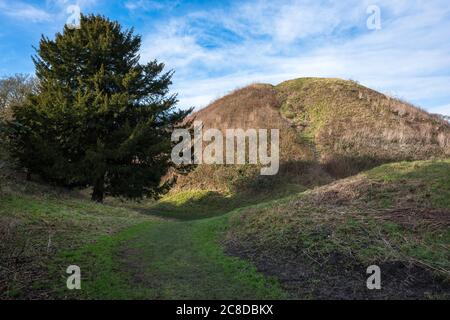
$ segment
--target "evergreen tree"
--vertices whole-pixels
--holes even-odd
[[[11,128],[12,152],[30,173],[36,173],[49,182],[68,187],[93,187],[92,200],[102,202],[105,195],[135,199],[145,195],[156,196],[163,190],[159,182],[171,166],[170,155],[172,146],[171,133],[192,110],[182,111],[175,109],[177,95],[169,94],[172,72],[163,72],[164,64],[153,61],[144,65],[139,63],[140,37],[133,34],[133,30],[123,30],[119,24],[101,16],[82,16],[79,29],[71,29],[67,27],[52,40],[43,36],[36,54],[33,58],[40,89],[30,96],[24,104],[13,108],[14,121],[10,123]]]

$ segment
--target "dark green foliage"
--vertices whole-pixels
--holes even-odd
[[[153,61],[144,65],[139,63],[140,37],[133,35],[133,30],[123,30],[119,24],[100,16],[82,16],[80,29],[65,28],[63,34],[57,33],[54,41],[43,37],[36,55],[33,59],[36,66],[36,74],[39,80],[39,93],[31,95],[24,104],[13,108],[15,121],[11,123],[12,153],[30,173],[36,173],[49,182],[68,187],[93,187],[92,199],[101,203],[105,195],[135,199],[146,195],[155,196],[161,192],[160,181],[170,167],[171,133],[190,111],[175,111],[176,95],[170,95],[168,87],[171,83],[172,72],[163,72],[164,64]]]

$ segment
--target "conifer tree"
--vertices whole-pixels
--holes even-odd
[[[89,15],[81,17],[79,30],[66,27],[53,40],[42,36],[37,53],[33,58],[40,89],[28,98],[24,104],[13,108],[14,120],[11,124],[12,153],[29,172],[37,174],[49,182],[68,187],[93,187],[92,200],[102,202],[105,195],[135,199],[145,195],[156,196],[161,192],[160,180],[171,166],[170,155],[172,146],[171,133],[192,110],[181,111],[176,109],[177,97],[169,92],[173,72],[164,72],[164,64],[154,61],[144,64],[139,63],[140,36],[134,35],[133,30],[123,30],[121,25],[102,16]]]

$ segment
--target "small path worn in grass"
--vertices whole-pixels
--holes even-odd
[[[263,275],[250,263],[240,258],[226,255],[220,241],[222,233],[226,230],[229,218],[225,215],[220,217],[190,221],[150,221],[125,229],[117,234],[105,236],[93,243],[77,250],[62,253],[55,267],[58,274],[62,274],[68,264],[79,265],[82,273],[82,289],[70,291],[66,289],[65,282],[59,281],[55,289],[55,296],[71,299],[282,299],[287,297],[277,280]]]
[[[268,279],[258,272],[252,265],[238,258],[225,255],[219,243],[219,235],[226,226],[227,222],[226,217],[184,222],[165,221],[155,224],[125,244],[120,250],[120,260],[121,268],[130,275],[132,282],[136,285],[151,289],[147,294],[147,298],[162,299],[253,299],[283,298],[284,294],[275,280]]]

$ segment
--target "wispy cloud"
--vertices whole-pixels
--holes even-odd
[[[431,111],[445,113],[450,103],[450,9],[447,0],[376,0],[350,0],[342,1],[320,0],[241,0],[201,2],[197,1],[143,0],[108,1],[104,0],[78,0],[12,1],[0,0],[0,16],[6,16],[1,46],[2,52],[9,52],[7,61],[15,61],[21,57],[20,67],[10,67],[10,62],[0,62],[3,72],[14,73],[17,68],[26,72],[33,72],[29,57],[31,44],[35,44],[40,34],[51,35],[60,30],[68,18],[67,9],[68,5],[79,4],[83,13],[93,12],[107,15],[129,27],[134,26],[137,32],[143,35],[142,61],[149,61],[155,58],[166,63],[167,67],[175,70],[174,90],[179,92],[180,106],[190,106],[201,107],[233,89],[255,82],[278,83],[285,80],[305,76],[350,78],[375,89],[406,99]],[[381,30],[368,30],[366,23],[368,17],[367,8],[374,3],[381,8]],[[9,28],[11,18],[20,22]],[[32,23],[40,23],[39,28],[33,28]],[[18,38],[16,30],[22,32]]]
[[[378,1],[382,15],[382,29],[376,32],[366,29],[367,9],[371,1],[348,1],[342,2],[320,1],[293,1],[273,2],[254,0],[239,3],[230,8],[205,11],[199,10],[180,17],[175,17],[144,38],[143,60],[157,57],[176,70],[176,88],[180,93],[181,104],[203,106],[215,98],[234,88],[256,81],[276,83],[280,81],[303,76],[314,76],[351,78],[382,91],[411,100],[419,104],[428,104],[433,99],[450,100],[450,43],[445,40],[450,38],[449,8],[446,1]]]
[[[71,5],[77,5],[82,9],[91,7],[97,4],[98,0],[46,0],[39,6],[27,3],[24,1],[12,1],[0,0],[0,16],[3,15],[7,16],[21,22],[28,23],[32,23],[55,22],[55,18],[65,16],[67,15],[67,8]]]
[[[443,115],[450,116],[450,104],[447,105],[435,107],[430,108],[430,111],[434,113],[442,114]]]
[[[174,0],[128,0],[130,1],[126,1],[124,5],[128,10],[133,11],[144,11],[163,10],[163,9],[167,10],[171,9],[175,7],[179,4],[180,1]]]
[[[62,7],[66,7],[70,5],[77,5],[81,7],[82,8],[89,7],[95,5],[100,1],[98,0],[46,0],[46,2],[47,6],[56,5],[54,6]]]
[[[0,14],[2,14],[22,21],[41,22],[50,21],[51,15],[46,11],[35,6],[18,1],[0,1]]]

